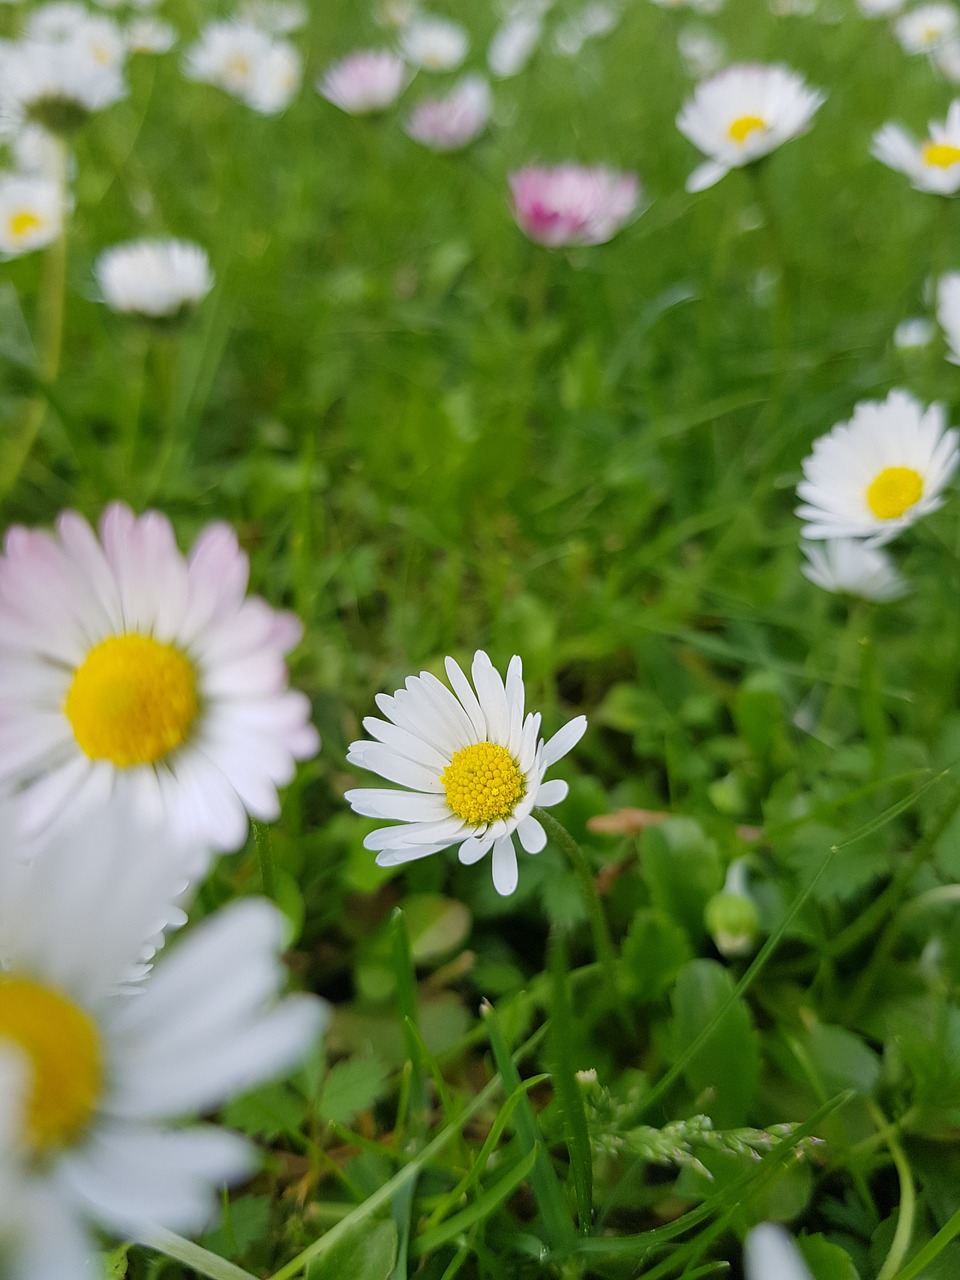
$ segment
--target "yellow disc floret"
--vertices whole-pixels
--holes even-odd
[[[868,486],[866,493],[867,504],[873,515],[880,519],[887,520],[899,518],[923,496],[923,477],[911,467],[896,466],[883,469]]]
[[[103,1074],[101,1045],[97,1027],[88,1014],[60,992],[18,975],[0,975],[0,1046],[18,1051],[25,1064],[23,1139],[35,1154],[68,1144],[79,1136],[97,1105],[102,1090]]]
[[[463,748],[455,753],[441,777],[448,804],[453,812],[471,826],[480,826],[508,817],[525,794],[526,779],[506,747],[488,742],[483,742]]]
[[[744,144],[754,132],[767,129],[767,122],[761,117],[754,115],[744,115],[732,121],[728,127],[728,134],[731,139],[740,145]]]
[[[108,760],[120,768],[155,763],[184,741],[197,714],[198,702],[194,670],[188,659],[177,649],[145,635],[131,633],[110,637],[92,649],[75,673],[63,707],[81,750],[92,760]]]
[[[960,147],[948,144],[929,141],[922,146],[922,160],[925,165],[945,169],[950,167],[960,162]]]
[[[43,220],[34,212],[27,210],[21,210],[11,215],[9,219],[9,231],[13,238],[18,240],[43,227]]]

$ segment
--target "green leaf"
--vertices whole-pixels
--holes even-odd
[[[876,1085],[880,1070],[879,1058],[857,1035],[838,1026],[816,1023],[799,1038],[817,1072],[827,1095],[851,1088],[858,1093],[870,1093]]]
[[[644,908],[636,913],[622,948],[624,987],[640,1002],[652,1002],[663,996],[670,986],[680,968],[693,957],[686,932],[676,923],[661,911]]]
[[[797,1246],[807,1263],[815,1280],[860,1280],[859,1273],[850,1256],[843,1248],[830,1242],[821,1235],[799,1236],[796,1240]]]
[[[738,996],[720,1019],[708,1042],[686,1062],[683,1075],[700,1104],[722,1129],[744,1124],[756,1092],[760,1068],[758,1038],[746,1003]],[[674,1047],[677,1056],[682,1056],[730,998],[735,988],[729,972],[712,960],[693,960],[679,972],[672,999]]]
[[[246,1134],[271,1142],[282,1135],[299,1132],[306,1118],[308,1107],[304,1099],[286,1084],[271,1084],[231,1101],[224,1110],[223,1117],[225,1124]]]
[[[325,1254],[311,1262],[306,1271],[307,1280],[389,1280],[395,1266],[398,1243],[397,1227],[393,1221],[383,1221],[359,1230],[338,1242]]]
[[[721,888],[723,877],[721,862],[713,843],[706,838],[698,824],[686,819],[671,819],[659,826],[648,828],[643,835],[640,848],[643,871],[654,906],[684,928],[694,941],[704,940],[706,934],[703,917],[706,904]]]
[[[270,1221],[270,1197],[263,1195],[246,1195],[230,1201],[226,1204],[220,1225],[202,1239],[204,1247],[227,1258],[243,1258],[252,1245],[268,1237]]]
[[[389,1072],[385,1064],[375,1055],[364,1057],[355,1057],[336,1064],[329,1071],[321,1089],[318,1104],[318,1114],[323,1121],[349,1125],[358,1113],[372,1107],[386,1092]]]

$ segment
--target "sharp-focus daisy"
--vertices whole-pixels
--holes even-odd
[[[489,121],[491,109],[491,94],[489,84],[481,75],[464,76],[445,97],[421,101],[411,113],[404,128],[410,137],[435,151],[445,152],[465,147],[483,132]]]
[[[60,183],[56,180],[40,175],[0,174],[0,253],[8,257],[18,256],[48,245],[60,234],[63,216],[63,204]]]
[[[509,174],[514,216],[521,230],[532,240],[551,247],[571,245],[596,245],[608,242],[637,210],[641,196],[639,180],[635,174],[615,171],[604,167],[584,167],[568,163],[550,168],[533,166]]]
[[[960,14],[952,5],[943,3],[932,3],[917,7],[901,16],[894,25],[894,30],[905,52],[912,54],[932,53],[940,46],[957,37],[960,32]]]
[[[950,106],[944,123],[929,121],[929,136],[920,143],[898,124],[886,123],[874,136],[871,148],[872,154],[886,165],[906,175],[917,190],[943,195],[954,195],[960,188],[960,100],[955,100]]]
[[[744,1244],[744,1264],[746,1280],[813,1280],[812,1275],[795,1244],[783,1227],[770,1223],[763,1223],[749,1232]]]
[[[94,274],[104,300],[113,311],[153,318],[173,318],[192,308],[212,291],[214,280],[206,251],[196,244],[172,239],[144,239],[117,245],[103,252],[95,263]]]
[[[18,821],[25,833],[39,834],[78,813],[126,796],[144,818],[222,851],[237,848],[246,837],[247,813],[268,822],[279,814],[277,787],[292,780],[296,760],[311,757],[320,746],[305,695],[289,690],[284,655],[299,641],[302,629],[294,615],[274,611],[259,597],[246,597],[249,563],[229,526],[208,525],[185,558],[178,550],[170,521],[155,511],[138,517],[118,502],[104,510],[99,538],[78,514],[63,513],[55,534],[11,527],[0,562],[0,789],[16,792]]]
[[[300,83],[301,65],[299,54],[289,42],[277,40],[253,22],[234,21],[211,21],[203,29],[197,42],[186,51],[183,70],[188,78],[210,83],[222,89],[262,114],[276,114],[289,104]]]
[[[262,899],[241,900],[201,924],[160,960],[131,993],[124,983],[158,917],[165,915],[174,861],[132,855],[127,833],[98,823],[100,839],[75,850],[68,839],[43,851],[27,865],[0,856],[0,1064],[0,1114],[9,1119],[17,1184],[27,1203],[37,1196],[46,1207],[39,1239],[30,1218],[3,1234],[3,1274],[15,1280],[79,1280],[94,1246],[87,1223],[127,1239],[146,1239],[159,1227],[195,1234],[211,1219],[223,1184],[245,1179],[255,1166],[254,1151],[240,1136],[210,1125],[182,1125],[182,1118],[211,1112],[233,1095],[289,1070],[309,1049],[326,1018],[326,1007],[310,995],[278,999],[284,975],[278,961],[284,930],[281,914]]]
[[[948,348],[947,358],[954,364],[960,364],[960,272],[951,272],[942,277],[937,288],[937,318],[947,340]]]
[[[942,493],[958,464],[958,431],[945,429],[944,408],[936,403],[926,409],[908,392],[893,389],[884,402],[867,401],[856,404],[851,421],[838,424],[826,435],[815,441],[812,454],[803,462],[804,479],[797,487],[798,496],[804,501],[796,513],[807,522],[801,534],[808,539],[866,537],[875,546],[887,543],[919,519],[943,505]]]
[[[495,33],[488,48],[487,61],[491,73],[498,78],[507,78],[519,74],[526,66],[538,45],[542,35],[542,18],[538,15],[519,13],[509,18]]]
[[[177,31],[171,24],[151,16],[143,16],[131,20],[126,26],[125,35],[128,48],[132,53],[147,53],[162,54],[172,49],[177,39]]]
[[[809,87],[798,73],[779,65],[737,64],[700,83],[677,117],[677,126],[683,134],[710,158],[693,171],[685,184],[689,192],[701,191],[713,185],[732,169],[749,164],[805,131],[825,97],[824,93]]]
[[[469,38],[465,29],[459,24],[449,19],[420,13],[402,29],[400,40],[400,51],[408,62],[427,71],[453,71],[461,65],[469,49]]]
[[[807,562],[800,570],[809,581],[831,593],[853,595],[868,601],[883,602],[900,598],[909,591],[908,585],[885,552],[861,540],[853,538],[840,538],[812,544],[804,542],[800,545]]]
[[[397,99],[409,80],[409,71],[401,58],[386,50],[363,50],[352,54],[330,66],[315,86],[319,94],[345,112],[356,115],[372,114],[388,109]]]
[[[538,853],[546,844],[546,833],[531,811],[535,806],[550,807],[564,800],[568,784],[557,780],[543,781],[546,770],[576,745],[586,728],[585,717],[576,717],[545,743],[539,737],[540,713],[524,714],[524,690],[520,657],[511,658],[505,683],[484,652],[476,652],[472,668],[473,687],[456,661],[447,657],[445,667],[453,692],[428,671],[407,679],[405,688],[375,700],[386,719],[366,718],[363,725],[375,740],[352,743],[347,760],[408,790],[363,788],[345,793],[356,813],[402,824],[378,829],[366,837],[365,847],[378,851],[377,863],[391,867],[434,854],[457,843],[461,864],[474,864],[492,850],[493,883],[501,896],[513,893],[519,879],[513,832],[528,853]]]
[[[34,41],[21,44],[17,55],[5,68],[4,80],[0,90],[0,107],[7,122],[34,121],[56,133],[67,133],[81,126],[91,113],[101,110],[123,99],[127,92],[121,64],[108,61],[100,62],[91,55],[90,46],[80,41],[71,40],[60,43]]]

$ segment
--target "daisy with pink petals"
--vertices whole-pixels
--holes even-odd
[[[377,861],[380,866],[396,866],[459,845],[459,861],[470,866],[492,851],[492,877],[498,894],[511,895],[519,882],[514,832],[526,852],[536,854],[544,848],[547,836],[532,810],[559,804],[569,791],[565,781],[543,781],[546,770],[574,747],[586,729],[586,718],[577,716],[546,742],[539,737],[540,713],[524,714],[525,695],[520,657],[511,658],[505,682],[482,650],[473,656],[472,683],[452,657],[444,663],[452,691],[428,671],[408,678],[403,689],[375,700],[386,719],[367,717],[363,722],[372,739],[351,743],[348,761],[406,789],[366,788],[347,791],[346,798],[356,813],[401,824],[378,828],[365,838],[365,848],[378,851]]]
[[[410,115],[405,127],[408,136],[432,150],[440,152],[452,151],[465,147],[482,133],[489,121],[491,110],[491,94],[489,84],[481,75],[465,76],[445,97],[421,101]]]
[[[595,245],[606,243],[618,232],[637,210],[641,193],[639,179],[635,174],[615,171],[605,167],[585,167],[569,163],[553,167],[527,167],[509,175],[514,215],[521,230],[533,241],[551,247],[574,245]]]
[[[329,67],[316,86],[318,93],[346,113],[357,115],[371,114],[387,110],[394,103],[409,81],[409,70],[401,58],[387,50],[364,50],[352,54]]]
[[[0,790],[12,794],[18,826],[30,838],[49,832],[80,814],[123,798],[148,822],[166,825],[173,835],[224,851],[238,848],[246,837],[249,815],[267,822],[279,816],[278,787],[292,780],[296,761],[312,757],[320,747],[306,696],[289,689],[284,655],[299,642],[303,627],[294,615],[273,610],[260,597],[246,595],[250,565],[229,525],[207,525],[185,558],[179,551],[170,521],[155,511],[139,516],[117,502],[103,512],[98,535],[77,512],[62,513],[54,534],[15,526],[9,530],[0,562]]]

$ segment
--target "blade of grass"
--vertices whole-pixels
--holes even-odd
[[[568,957],[565,933],[561,926],[555,924],[550,934],[549,965],[552,988],[551,1017],[548,1044],[549,1061],[564,1130],[577,1206],[580,1233],[586,1235],[590,1231],[593,1214],[593,1168],[588,1126],[582,1092],[578,1086],[571,1052],[573,1040],[573,1019],[568,980]]]
[[[529,1179],[542,1149],[538,1142],[521,1160],[492,1186],[486,1189],[476,1201],[460,1213],[448,1219],[438,1228],[424,1232],[412,1241],[411,1251],[415,1257],[432,1253],[478,1223],[484,1221],[512,1195],[520,1185]]]

